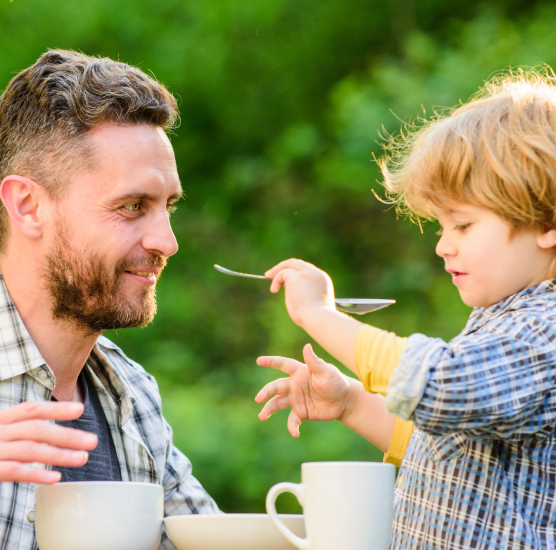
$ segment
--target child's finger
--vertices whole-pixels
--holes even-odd
[[[280,370],[285,373],[290,375],[297,370],[297,368],[303,364],[295,360],[278,356],[262,356],[257,358],[257,365],[275,369]]]
[[[320,374],[324,373],[327,369],[327,363],[316,355],[311,345],[312,344],[306,344],[303,349],[303,353],[304,359],[310,371],[314,374]]]
[[[291,406],[289,395],[282,395],[274,397],[269,401],[265,405],[261,411],[258,416],[260,420],[265,421],[277,411],[282,410]]]
[[[274,278],[279,271],[290,268],[300,271],[305,268],[308,264],[302,260],[291,258],[290,259],[282,261],[267,271],[265,272],[265,276],[270,278]]]
[[[261,403],[274,396],[279,395],[283,395],[289,393],[290,387],[290,378],[282,378],[271,382],[265,385],[258,393],[255,398],[256,403]]]
[[[286,282],[288,278],[292,276],[292,274],[297,274],[297,270],[289,268],[286,268],[279,271],[274,277],[271,284],[270,289],[271,292],[276,293],[279,291]]]
[[[300,434],[299,428],[301,424],[302,420],[296,412],[292,410],[288,417],[287,425],[289,433],[295,438],[298,438]]]

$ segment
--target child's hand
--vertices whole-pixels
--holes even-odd
[[[344,375],[337,368],[317,357],[309,343],[304,348],[303,353],[306,364],[288,358],[264,356],[257,359],[257,365],[279,369],[290,377],[276,380],[264,386],[254,399],[260,403],[270,398],[261,411],[259,418],[264,421],[278,410],[291,407],[287,423],[289,431],[294,438],[299,437],[299,426],[303,420],[339,420],[345,422],[353,411],[363,391],[363,387],[360,382]]]
[[[334,292],[332,281],[328,274],[309,263],[296,259],[289,259],[278,264],[266,272],[265,276],[273,279],[270,289],[275,294],[284,286],[286,295],[285,299],[288,312],[294,323],[303,327],[304,317],[310,312],[321,306],[335,311]]]

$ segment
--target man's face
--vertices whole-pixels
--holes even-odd
[[[173,204],[182,195],[172,147],[163,130],[151,125],[129,126],[103,124],[91,131],[90,138],[94,148],[95,164],[92,170],[74,175],[68,183],[68,190],[53,205],[54,218],[51,225],[44,265],[45,281],[52,297],[54,317],[65,320],[90,333],[97,333],[107,329],[142,326],[151,321],[156,311],[155,285],[168,257],[176,253],[178,247],[168,219]]]

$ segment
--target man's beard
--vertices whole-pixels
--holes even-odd
[[[145,326],[152,321],[156,311],[155,284],[136,289],[135,303],[125,300],[123,293],[119,291],[120,277],[126,271],[141,271],[150,267],[160,268],[156,276],[159,276],[166,263],[165,257],[150,253],[145,257],[120,260],[111,273],[103,258],[94,254],[85,255],[73,250],[66,239],[59,235],[57,247],[46,256],[46,284],[52,298],[54,318],[66,321],[90,334],[98,334],[105,330]]]

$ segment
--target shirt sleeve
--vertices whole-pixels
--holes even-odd
[[[355,344],[355,358],[358,375],[367,391],[385,395],[391,377],[398,364],[409,339],[399,337],[393,333],[389,332],[367,325],[363,325],[357,334]],[[412,421],[397,418],[388,450],[384,457],[384,462],[400,466],[415,427]]]
[[[358,376],[363,383],[367,391],[385,396],[391,376],[396,368],[409,339],[400,337],[392,333],[364,324],[359,330],[356,336],[355,347],[355,359]]]
[[[387,451],[384,456],[384,462],[393,464],[398,467],[400,467],[415,428],[414,422],[403,420],[397,417],[395,424],[393,434]]]
[[[535,333],[535,325],[539,326],[538,319],[501,328],[496,332],[477,332],[457,337],[449,343],[417,334],[411,336],[388,388],[386,402],[388,412],[413,421],[418,428],[433,435],[439,436],[455,432],[464,432],[469,438],[486,439],[520,440],[531,436],[551,433],[556,419],[556,397],[554,383],[556,372],[556,361],[554,345],[549,337],[540,338]]]

